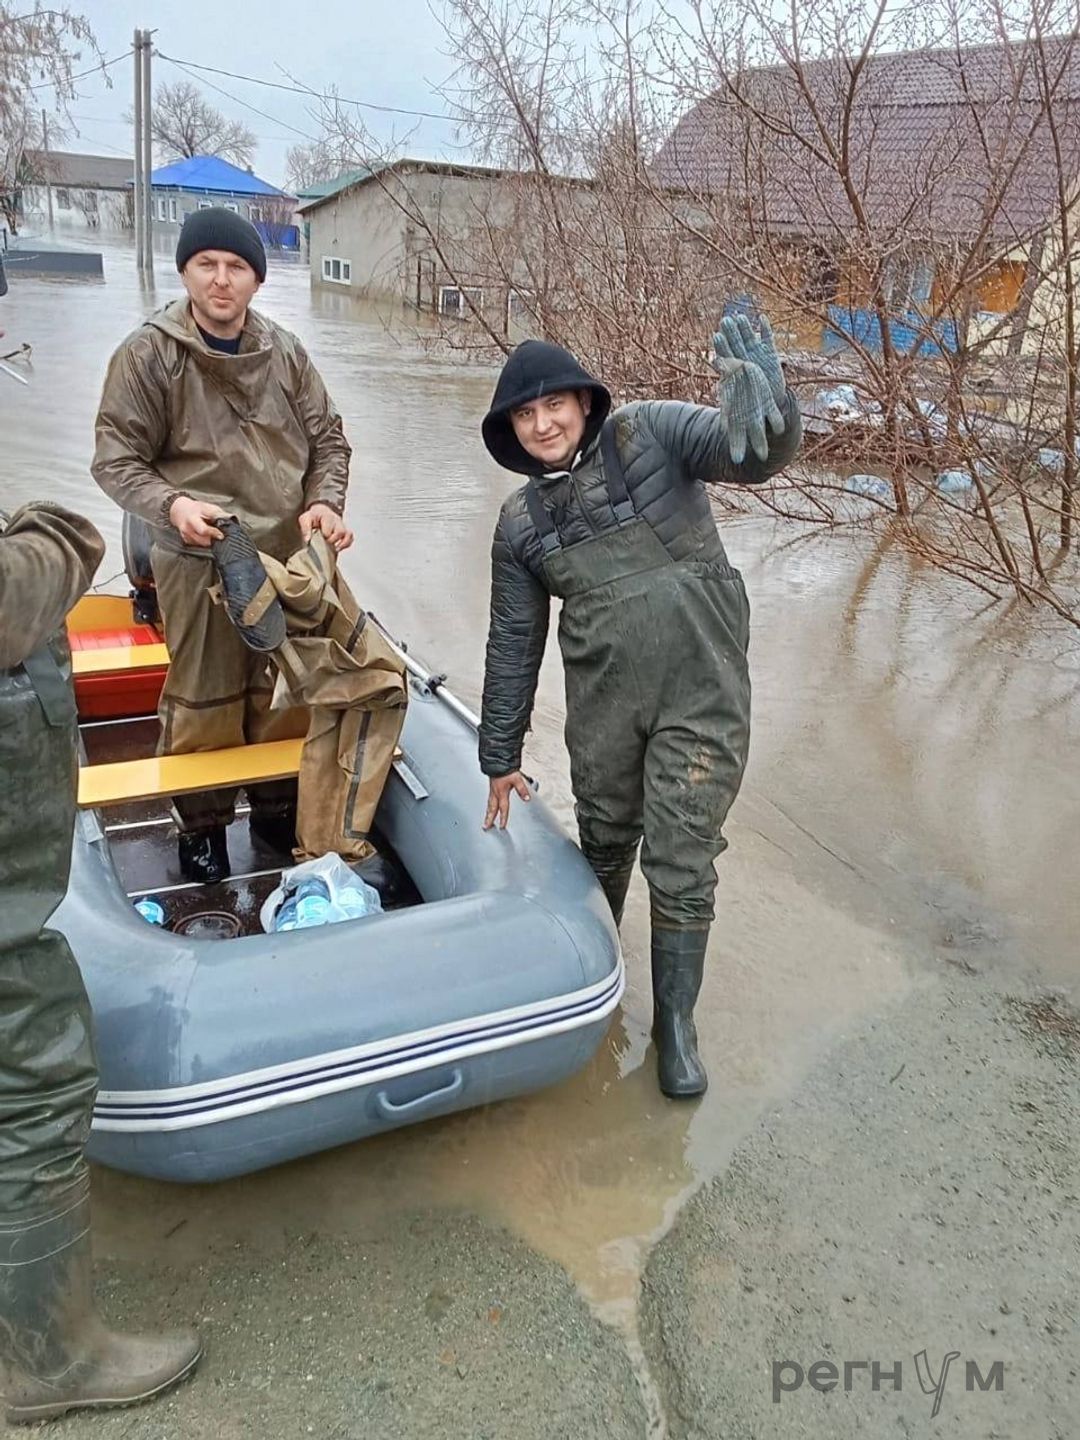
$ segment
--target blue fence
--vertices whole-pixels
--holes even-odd
[[[298,227],[294,225],[280,226],[271,224],[267,222],[255,222],[255,227],[266,245],[273,248],[280,248],[286,250],[300,250],[300,233]]]
[[[889,332],[894,348],[901,353],[932,356],[955,352],[958,344],[956,324],[951,321],[937,321],[928,327],[916,313],[889,319]],[[848,347],[851,339],[868,349],[880,351],[882,344],[881,330],[876,313],[837,306],[829,306],[829,324],[823,336],[823,350],[827,353],[835,353]]]

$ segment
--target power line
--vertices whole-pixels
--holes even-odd
[[[131,56],[133,52],[130,48],[124,53],[76,74],[61,82],[53,81],[43,82],[26,88],[29,93],[45,89],[54,88],[60,83],[67,84],[94,74],[99,74]]]
[[[131,130],[131,121],[115,117],[89,116],[67,112],[67,117],[75,121],[93,125],[107,124],[115,126],[119,125]],[[279,141],[281,137],[255,132],[256,139],[273,143]],[[224,94],[228,93],[223,90],[218,93]],[[236,98],[229,95],[230,99]],[[277,122],[275,116],[275,123],[285,123]]]
[[[111,151],[125,159],[131,159],[130,153],[108,142],[103,141],[99,138],[86,135],[84,131],[76,131],[77,135],[80,140],[87,141],[98,147]],[[61,150],[54,153],[66,153]]]
[[[318,143],[317,138],[261,110],[209,81],[202,79],[202,83],[226,98],[279,126],[313,143]],[[174,65],[193,79],[200,80],[185,63],[157,52],[160,58]]]
[[[443,121],[453,121],[454,117],[446,114],[416,110],[378,104],[327,93],[318,92],[299,86],[270,81],[188,61],[181,61],[158,51],[160,58],[182,67],[189,66],[193,69],[301,95],[307,98],[342,103],[385,113],[398,114],[414,118],[425,118]]]

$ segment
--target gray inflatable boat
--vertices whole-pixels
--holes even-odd
[[[67,935],[82,971],[95,1015],[101,1080],[88,1154],[112,1167],[173,1181],[200,1182],[238,1175],[404,1125],[552,1085],[581,1068],[599,1047],[625,985],[622,958],[610,911],[588,865],[541,801],[517,806],[507,832],[481,831],[487,788],[476,761],[475,716],[410,658],[410,704],[401,749],[377,816],[380,845],[395,856],[415,888],[411,903],[363,919],[307,930],[210,940],[149,924],[133,906],[141,892],[192,901],[190,886],[150,884],[132,870],[132,844],[173,849],[164,809],[117,821],[113,810],[80,810],[68,893],[52,923]],[[251,932],[260,897],[278,874],[264,869],[194,899],[244,916]],[[83,729],[89,747],[110,727],[99,722]]]

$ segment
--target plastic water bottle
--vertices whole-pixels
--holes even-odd
[[[144,897],[135,903],[135,910],[150,924],[164,927],[166,918],[165,911],[160,902],[150,897]]]
[[[311,928],[325,924],[330,920],[333,909],[328,888],[323,881],[313,878],[301,883],[290,898],[280,908],[274,920],[274,931],[280,932],[301,928]]]
[[[358,876],[353,882],[339,890],[336,899],[337,906],[347,919],[361,918],[368,915],[382,912],[381,896],[377,890]]]

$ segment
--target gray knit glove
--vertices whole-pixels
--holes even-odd
[[[721,379],[717,389],[716,403],[724,418],[731,460],[738,466],[745,458],[747,443],[762,463],[769,457],[766,422],[776,436],[784,433],[785,423],[779,405],[787,395],[783,374],[767,319],[762,315],[758,334],[745,317],[726,317],[713,338],[714,354],[711,362]]]

